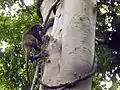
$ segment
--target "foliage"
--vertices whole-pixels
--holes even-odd
[[[39,19],[37,15],[36,14],[35,5],[33,5],[29,6],[29,7],[33,14],[33,16],[28,12],[24,6],[22,6],[18,0],[0,0],[0,40],[1,48],[5,48],[4,44],[2,47],[3,42],[7,42],[7,46],[3,52],[3,49],[0,55],[0,90],[5,90],[3,89],[10,90],[17,90],[19,89],[26,90],[26,75],[25,66],[24,53],[22,49],[22,43],[21,38],[22,40],[22,35],[27,28],[31,26],[31,25],[35,23],[39,23]],[[120,2],[113,0],[100,0],[100,3],[99,1],[96,9],[97,13],[97,21],[96,26],[97,24],[96,31],[96,38],[104,39],[105,43],[100,45],[100,41],[96,43],[96,52],[98,56],[99,59],[97,71],[93,78],[93,90],[102,90],[106,88],[105,85],[101,85],[101,81],[108,81],[108,82],[112,81],[112,83],[113,83],[109,90],[116,90],[118,87],[120,83],[118,79],[117,79],[120,75],[120,62],[119,60],[120,56],[119,51],[120,53],[120,29],[119,31],[120,23]],[[30,78],[32,79],[32,72]],[[29,67],[29,71],[31,70]]]
[[[104,43],[98,42],[96,45],[96,52],[99,58],[99,62],[97,71],[97,75],[101,78],[98,79],[101,81],[108,81],[108,82],[112,81],[112,86],[108,89],[112,90],[115,90],[117,89],[119,85],[115,82],[119,82],[118,79],[118,78],[120,75],[120,60],[119,62],[120,54],[119,56],[120,48],[120,30],[119,31],[120,23],[120,2],[116,0],[100,0],[100,2],[98,2],[97,9],[97,17],[96,38],[103,39]],[[105,89],[103,85],[102,88],[104,88]],[[110,80],[107,79],[109,78]],[[95,88],[96,88],[96,86],[94,87]],[[114,86],[114,89],[113,88]]]
[[[4,48],[3,42],[6,42],[7,44],[7,48],[5,48],[5,50],[0,53],[0,78],[0,90],[14,90],[21,88],[23,90],[26,86],[26,75],[25,66],[24,53],[22,49],[22,35],[25,30],[29,27],[35,23],[39,23],[38,18],[38,17],[35,12],[35,8],[33,8],[33,6],[28,7],[35,13],[33,13],[33,17],[28,13],[26,9],[20,6],[18,1],[16,0],[0,0],[0,9],[1,7],[0,16],[0,37],[1,49],[2,47]],[[14,3],[18,5],[18,7],[11,7],[15,4]],[[14,12],[16,8],[20,8],[15,12]],[[10,6],[6,8],[7,5],[9,5]],[[11,9],[14,8],[14,10]],[[8,9],[7,10],[7,11],[4,10]],[[31,77],[32,79],[32,76]]]

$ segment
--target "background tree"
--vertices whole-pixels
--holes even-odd
[[[63,90],[70,89],[71,90],[73,89],[78,90],[82,89],[83,90],[90,90],[91,88],[91,82],[90,78],[84,79],[84,80],[80,82],[76,81],[76,79],[83,78],[84,78],[86,74],[88,74],[91,70],[93,65],[94,51],[95,30],[96,16],[95,12],[93,12],[93,9],[96,3],[96,1],[91,1],[83,0],[85,1],[75,0],[62,0],[58,6],[56,13],[55,20],[52,31],[49,36],[53,38],[52,39],[51,38],[47,49],[49,53],[49,57],[47,58],[51,61],[48,63],[46,61],[43,76],[43,82],[50,86],[53,85],[52,89],[53,88],[55,89],[62,90],[57,88],[56,87],[57,86],[61,88],[65,88]],[[43,5],[42,12],[44,16],[44,12],[48,11],[48,9],[50,6],[55,0],[44,0]],[[64,84],[62,87],[61,84]],[[51,17],[55,17],[53,16],[51,15]],[[43,88],[47,89],[46,87]],[[67,6],[69,5],[70,7]],[[75,84],[77,85],[72,85]]]

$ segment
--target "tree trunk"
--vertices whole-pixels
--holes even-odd
[[[48,33],[49,37],[50,35],[50,41],[47,50],[49,52],[49,56],[48,60],[51,62],[47,63],[46,61],[44,68],[43,76],[42,81],[46,84],[50,86],[52,85],[53,86],[66,83],[68,82],[72,82],[80,76],[84,76],[84,75],[89,73],[91,69],[93,64],[94,54],[95,33],[96,15],[92,8],[94,8],[96,4],[96,0],[61,0],[59,5],[58,6],[53,27],[54,28],[49,28]],[[69,89],[70,90],[91,90],[91,82],[92,82],[91,78],[89,78],[85,80],[81,82],[80,82],[75,86],[74,87]],[[47,10],[48,11],[49,6],[56,0],[44,0],[43,4],[42,5],[42,14],[45,20]],[[52,13],[50,17],[54,17],[54,15]],[[60,89],[54,89],[57,90],[62,90]],[[50,90],[52,89],[47,89]]]

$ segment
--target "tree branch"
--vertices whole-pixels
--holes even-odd
[[[43,25],[46,25],[47,22],[51,13],[51,12],[58,3],[60,0],[56,0],[51,6],[49,9],[49,11],[44,22],[43,21]]]
[[[43,23],[43,18],[41,13],[40,10],[41,5],[43,1],[44,0],[37,0],[36,9],[37,14]]]
[[[35,86],[35,85],[37,82],[39,74],[39,70],[40,68],[38,62],[37,64],[34,77],[31,88],[31,90],[34,90]]]

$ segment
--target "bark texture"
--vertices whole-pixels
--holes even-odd
[[[93,64],[94,54],[95,33],[96,14],[95,13],[93,10],[96,4],[96,0],[61,0],[59,5],[55,16],[52,13],[50,17],[55,17],[55,19],[53,27],[49,29],[47,34],[50,36],[50,42],[48,46],[47,51],[48,51],[50,56],[49,56],[48,60],[50,60],[50,62],[45,64],[43,76],[43,82],[49,85],[57,85],[65,83],[74,81],[76,79],[80,77],[78,76],[83,76],[88,73],[89,73],[91,69]],[[91,90],[91,78],[90,78],[86,80],[78,83],[74,88],[68,89],[71,90]],[[49,6],[56,0],[44,0],[43,4],[42,5],[42,14],[45,20],[47,10],[48,11]],[[56,89],[59,90],[61,89]]]

